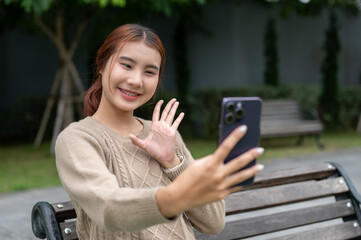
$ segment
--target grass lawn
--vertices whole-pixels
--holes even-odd
[[[26,145],[0,146],[0,193],[5,192],[28,189],[60,185],[60,180],[59,180],[55,165],[55,156],[49,152],[50,144],[42,144],[39,148],[35,148],[32,144],[24,144]]]
[[[27,189],[61,185],[57,174],[54,155],[49,152],[50,147],[49,144],[43,144],[40,148],[36,148],[31,144],[24,144],[22,145],[0,146],[0,193],[8,192]],[[265,154],[258,160],[263,161],[272,161],[273,158],[287,157],[318,152],[356,147],[361,147],[361,134],[343,132],[339,133],[324,133],[321,139],[327,148],[320,150],[315,143],[314,137],[306,137],[302,146],[294,146],[297,141],[297,137],[270,139],[261,141],[261,145],[266,149]],[[213,152],[216,148],[216,140],[205,140],[197,139],[195,140],[185,140],[186,144],[195,158],[199,158]]]

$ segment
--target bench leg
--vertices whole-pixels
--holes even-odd
[[[321,135],[319,134],[320,135],[315,135],[315,140],[317,145],[320,149],[324,149],[325,147],[323,143],[321,141]]]

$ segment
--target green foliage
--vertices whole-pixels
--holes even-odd
[[[32,13],[38,16],[50,10],[50,8],[55,6],[54,5],[59,1],[53,0],[4,0],[5,4],[9,5],[10,4],[16,4],[22,8],[23,8],[26,13]],[[71,0],[75,3],[86,4],[97,4],[101,7],[103,8],[108,6],[121,7],[125,7],[126,4],[126,0]]]
[[[264,52],[265,62],[264,81],[266,85],[274,86],[278,86],[279,84],[278,58],[277,39],[276,25],[276,21],[275,18],[271,17],[267,20],[266,27],[264,37]]]
[[[299,0],[259,0],[261,3],[269,5],[277,6],[280,17],[288,17],[294,14],[305,16],[315,16],[320,15],[323,10],[330,7],[336,7],[345,10],[353,15],[358,15],[360,11],[361,6],[359,5],[360,3],[356,0],[334,0],[330,1],[322,0],[310,0],[307,4],[303,3]]]
[[[49,10],[51,7],[56,1],[57,0],[4,0],[5,4],[9,5],[10,4],[16,4],[23,8],[26,13],[33,13],[36,15],[40,15],[45,12]]]
[[[338,72],[338,56],[341,49],[341,45],[338,34],[337,19],[335,12],[331,9],[329,19],[329,27],[326,33],[326,37],[325,41],[324,46],[325,55],[321,66],[322,76],[322,92],[320,98],[320,103],[319,110],[323,119],[323,120],[328,127],[337,127],[339,123],[340,115],[339,93]]]
[[[339,108],[339,115],[340,119],[339,128],[344,129],[349,129],[349,128],[353,129],[357,126],[359,114],[360,114],[361,106],[361,86],[357,87],[346,87],[340,88],[339,95],[339,99],[338,97],[340,107]]]
[[[219,111],[221,100],[224,97],[241,96],[257,96],[263,99],[277,99],[288,98],[296,100],[300,104],[301,110],[309,115],[313,115],[316,111],[321,90],[319,86],[281,86],[277,87],[267,86],[257,86],[253,87],[242,87],[230,89],[204,89],[193,93],[191,109],[187,117],[191,120],[193,128],[193,136],[211,138],[216,139],[218,131]],[[354,88],[342,88],[340,92],[340,120],[338,127],[341,129],[346,130],[355,129],[361,106],[361,87],[357,88],[353,87]]]
[[[189,95],[187,100],[190,105],[189,111],[182,108],[183,103],[181,102],[178,114],[183,110],[186,114],[179,130],[184,138],[193,137],[202,137],[216,140],[218,132],[219,109],[222,97],[241,96],[258,96],[264,99],[273,99],[288,98],[295,99],[300,105],[303,112],[309,113],[316,109],[321,91],[321,87],[317,86],[280,86],[278,87],[266,86],[241,87],[229,89],[220,89],[210,88],[197,91]],[[45,105],[44,98],[38,97],[26,97],[13,104],[10,109],[2,109],[0,117],[0,144],[32,142],[39,126]],[[338,127],[341,130],[354,130],[356,126],[361,106],[361,86],[359,87],[344,87],[340,88],[339,96],[340,110],[340,121]],[[146,119],[151,119],[154,107],[156,102],[162,99],[167,102],[176,95],[168,91],[160,91],[152,101],[136,110],[136,116]],[[47,139],[50,139],[52,124],[47,129]],[[50,116],[54,118],[55,112]]]

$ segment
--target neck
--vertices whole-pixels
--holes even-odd
[[[143,127],[141,123],[136,119],[134,117],[134,111],[124,111],[116,110],[113,108],[106,108],[100,104],[98,109],[92,117],[93,117],[104,125],[111,129],[115,131],[120,135],[128,138],[129,134],[133,134],[138,135],[142,131]]]

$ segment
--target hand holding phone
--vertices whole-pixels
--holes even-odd
[[[236,145],[229,154],[225,160],[225,164],[229,161],[251,149],[259,146],[260,130],[260,124],[262,101],[259,97],[230,97],[226,98],[223,98],[221,105],[220,117],[219,130],[219,145],[233,130],[241,125],[247,125],[247,132],[243,138]],[[245,185],[249,185],[253,183],[254,177],[245,181],[239,184],[243,186]],[[252,166],[256,164],[256,159],[248,164],[244,169]]]

